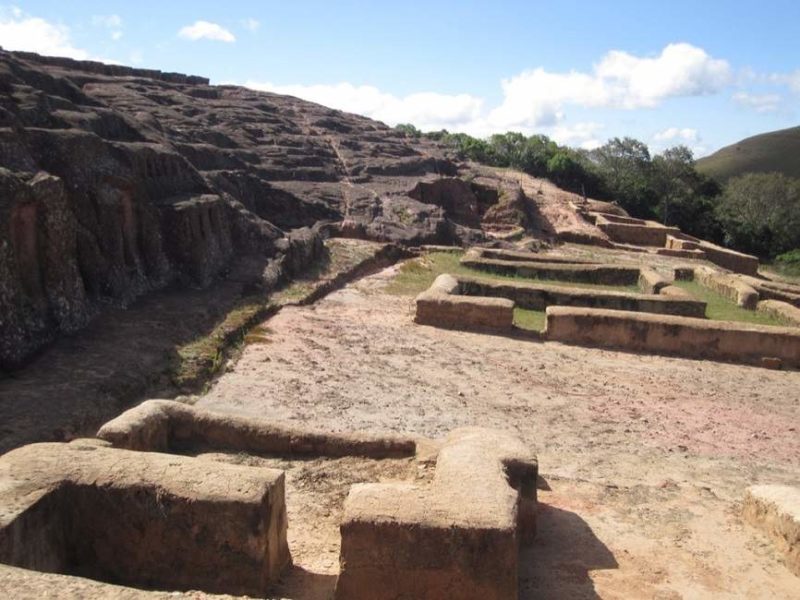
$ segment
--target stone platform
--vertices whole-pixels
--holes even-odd
[[[283,471],[232,465],[179,456],[114,449],[99,440],[79,440],[69,443],[48,443],[25,446],[0,457],[0,563],[46,572],[74,574],[136,587],[183,590],[196,589],[214,593],[263,595],[291,561],[286,537],[287,529]]]

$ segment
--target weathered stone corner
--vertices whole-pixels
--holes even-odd
[[[423,600],[447,598],[465,600],[509,600],[517,597],[519,544],[531,539],[535,532],[537,461],[517,438],[504,433],[485,429],[470,428],[453,431],[440,451],[432,484],[428,487],[399,483],[354,485],[347,499],[341,530],[341,570],[336,590],[337,600],[385,600],[408,597]]]
[[[291,561],[287,540],[287,521],[283,471],[241,466],[171,455],[115,449],[97,440],[78,440],[71,443],[34,444],[12,451],[0,458],[0,563],[48,572],[73,573],[136,587],[160,587],[164,589],[197,589],[214,593],[263,595]]]

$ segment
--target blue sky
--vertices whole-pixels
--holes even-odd
[[[630,135],[648,143],[653,151],[684,142],[700,156],[749,135],[800,124],[800,1],[673,1],[425,2],[410,0],[400,3],[341,1],[182,2],[36,1],[4,4],[0,1],[0,45],[7,48],[102,60],[209,76],[214,83],[235,83],[294,95],[389,122],[412,122],[424,129],[446,128],[482,136],[504,130],[545,133],[569,145],[591,147],[615,136]]]

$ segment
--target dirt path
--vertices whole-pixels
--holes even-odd
[[[339,291],[314,306],[286,309],[267,323],[269,342],[248,346],[239,362],[200,401],[200,406],[335,430],[385,430],[441,437],[455,427],[474,424],[512,430],[537,449],[548,489],[541,492],[542,507],[538,541],[525,555],[521,583],[521,598],[603,597],[624,598],[800,597],[800,581],[781,565],[770,544],[740,521],[736,512],[746,486],[757,482],[798,483],[800,476],[800,374],[733,365],[637,355],[441,330],[412,324],[412,300],[382,293],[391,269]]]

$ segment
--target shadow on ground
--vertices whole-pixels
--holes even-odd
[[[618,564],[610,550],[595,535],[587,523],[575,513],[540,503],[538,508],[537,525],[537,537],[533,544],[520,550],[519,600],[564,599],[593,599],[600,598],[589,575],[590,571],[617,568]]]
[[[277,597],[283,600],[330,600],[333,596],[337,579],[337,575],[315,573],[294,564],[284,575],[280,583],[276,585],[272,591],[273,597]]]

